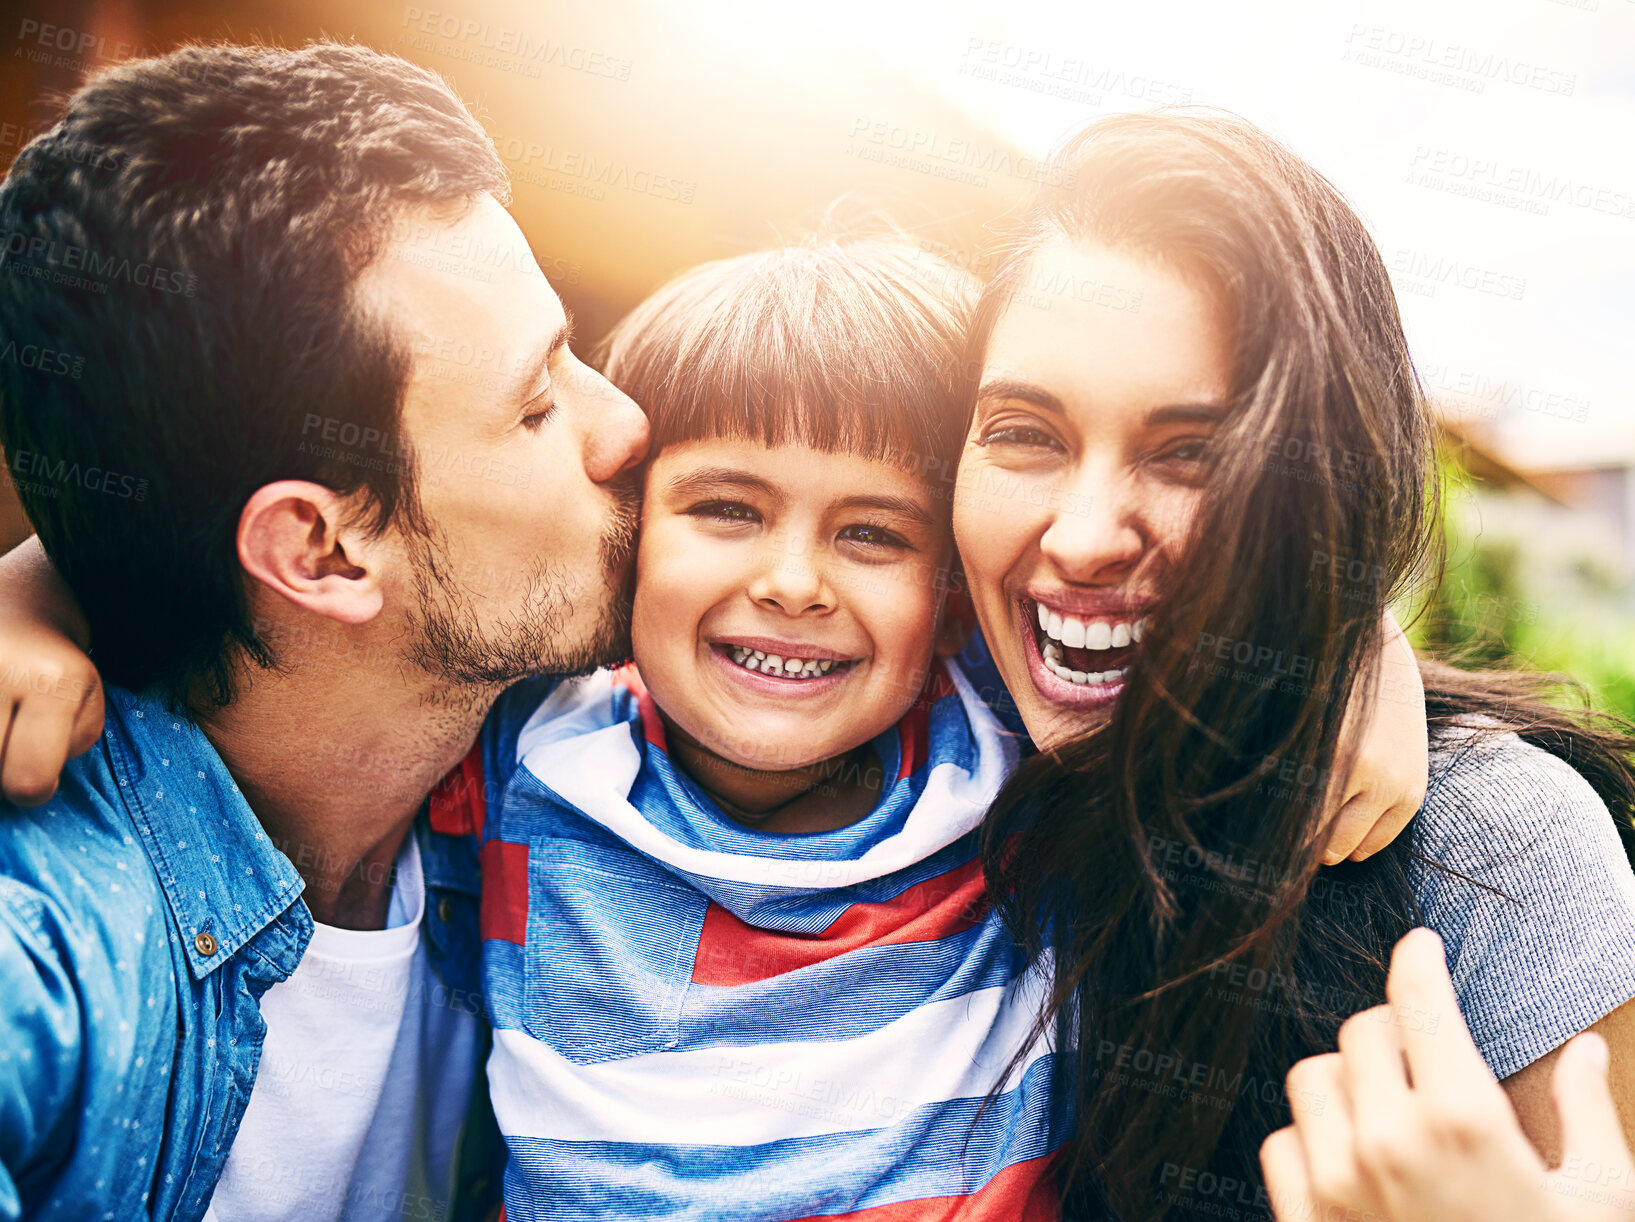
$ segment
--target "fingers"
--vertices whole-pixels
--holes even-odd
[[[69,758],[77,757],[94,746],[101,734],[105,723],[105,713],[104,694],[99,676],[92,670],[83,695],[75,710],[67,753]]]
[[[1410,1088],[1397,1026],[1391,1006],[1378,1006],[1352,1015],[1341,1027],[1338,1038],[1342,1087],[1350,1108],[1353,1125],[1358,1130],[1378,1124],[1389,1127],[1408,1110]]]
[[[1360,841],[1347,855],[1352,861],[1362,861],[1385,847],[1399,836],[1418,811],[1423,800],[1423,792],[1416,798],[1410,795],[1399,797],[1378,815]]]
[[[1297,1130],[1291,1126],[1276,1131],[1263,1142],[1259,1153],[1265,1186],[1277,1222],[1303,1222],[1317,1216],[1318,1203],[1312,1192],[1303,1146]]]
[[[1434,931],[1422,928],[1409,931],[1395,947],[1386,986],[1386,995],[1415,1089],[1440,1100],[1483,1098],[1501,1090],[1478,1050],[1461,1015],[1458,1000],[1446,964],[1443,942]]]
[[[1352,856],[1371,831],[1380,812],[1373,796],[1365,792],[1356,794],[1345,801],[1330,823],[1327,843],[1324,848],[1323,861],[1324,865],[1334,865]]]
[[[1372,1199],[1371,1191],[1362,1183],[1356,1156],[1354,1131],[1346,1099],[1340,1054],[1328,1054],[1300,1060],[1288,1073],[1286,1087],[1296,1134],[1302,1148],[1309,1192],[1325,1202],[1360,1208]]]
[[[1559,1124],[1565,1156],[1563,1168],[1572,1167],[1574,1156],[1583,1161],[1578,1165],[1625,1169],[1621,1180],[1627,1185],[1631,1155],[1607,1081],[1608,1047],[1602,1035],[1591,1032],[1578,1035],[1563,1048],[1552,1073],[1551,1093]]]
[[[25,698],[14,706],[0,754],[0,794],[18,806],[33,807],[48,801],[55,793],[59,775],[69,756],[70,743],[77,709],[66,701],[46,696]]]

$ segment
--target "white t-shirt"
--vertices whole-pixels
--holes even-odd
[[[418,847],[412,833],[399,854],[386,929],[359,932],[315,923],[314,934],[294,974],[266,991],[259,1004],[267,1029],[255,1085],[204,1222],[262,1222],[298,1218],[306,1222],[402,1222],[403,1218],[449,1216],[458,1141],[477,1068],[475,1016],[449,1002],[428,966],[421,933],[427,894]]]

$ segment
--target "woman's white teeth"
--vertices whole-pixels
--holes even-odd
[[[729,647],[729,654],[734,662],[747,669],[761,673],[786,678],[809,679],[827,674],[840,664],[838,660],[789,658],[741,647]]]
[[[1145,619],[1128,622],[1097,620],[1087,621],[1071,616],[1064,616],[1037,603],[1039,625],[1050,639],[1070,648],[1084,648],[1095,650],[1124,647],[1141,640],[1146,624]]]
[[[1081,685],[1096,685],[1109,684],[1122,680],[1126,675],[1129,668],[1115,668],[1098,672],[1089,672],[1074,670],[1064,665],[1062,647],[1053,641],[1045,643],[1043,651],[1043,659],[1047,668],[1060,677],[1070,682]]]

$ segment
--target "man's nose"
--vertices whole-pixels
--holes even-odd
[[[583,392],[599,402],[599,409],[587,413],[590,423],[586,441],[585,464],[587,474],[597,483],[607,482],[635,467],[646,456],[650,434],[649,423],[645,415],[634,401],[599,374],[587,370]]]

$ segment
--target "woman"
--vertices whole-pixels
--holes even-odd
[[[1054,993],[1042,1018],[1077,1061],[1063,1084],[1078,1110],[1078,1141],[1063,1170],[1075,1201],[1104,1206],[1120,1220],[1264,1210],[1255,1153],[1270,1130],[1323,1099],[1285,1095],[1284,1074],[1301,1055],[1331,1049],[1341,1020],[1381,997],[1390,944],[1421,919],[1444,933],[1476,1039],[1537,1143],[1550,1140],[1546,1054],[1587,1026],[1609,1038],[1615,1093],[1635,1103],[1635,881],[1598,790],[1626,822],[1632,794],[1626,742],[1551,709],[1530,681],[1426,669],[1428,704],[1439,735],[1430,798],[1408,834],[1374,858],[1316,878],[1320,797],[1352,757],[1340,710],[1379,649],[1379,609],[1416,573],[1434,531],[1431,423],[1412,371],[1385,267],[1362,225],[1326,180],[1252,126],[1231,118],[1164,115],[1102,119],[1069,140],[1040,192],[977,309],[970,358],[981,379],[956,497],[956,533],[983,633],[1040,753],[1008,785],[987,823],[989,882],[1027,946],[1054,973]],[[1138,645],[1105,625],[1143,621]]]

